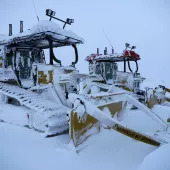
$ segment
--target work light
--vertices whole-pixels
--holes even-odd
[[[46,15],[51,16],[49,17],[54,17],[56,13],[57,12],[50,10],[52,9],[46,9]]]
[[[66,22],[69,24],[74,23],[74,19],[67,18]]]
[[[131,50],[132,49],[135,49],[136,47],[137,46],[132,46]]]

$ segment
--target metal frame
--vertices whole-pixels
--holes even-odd
[[[65,21],[54,16],[55,15],[55,11],[53,11],[50,9],[46,9],[46,15],[50,17],[49,21],[50,20],[51,22],[52,18],[64,23],[63,28],[64,29],[66,25],[66,24],[71,25],[74,21],[73,19],[67,18],[66,21]],[[48,14],[49,10],[51,12],[52,13]],[[71,22],[69,22],[70,20]],[[51,15],[50,16],[50,14],[51,14]],[[73,21],[73,22],[72,22],[72,21]]]
[[[48,31],[46,32],[44,32],[27,36],[19,37],[20,38],[15,38],[8,43],[7,46],[9,48],[14,49],[12,48],[25,49],[32,49],[32,48],[36,49],[40,49],[40,50],[49,48],[50,56],[50,64],[53,64],[53,60],[61,65],[61,61],[56,58],[53,51],[53,48],[65,46],[71,46],[74,48],[75,52],[75,61],[71,63],[72,66],[76,66],[75,65],[78,61],[78,51],[76,45],[76,44],[81,43],[83,42],[80,40],[65,36],[67,37],[63,40],[59,40],[48,34],[49,33],[57,34],[58,35],[62,35],[57,33],[56,33]],[[40,41],[46,41],[46,44],[41,46],[36,46],[36,44],[40,44]],[[69,39],[72,39],[76,42],[69,42]]]
[[[124,72],[126,72],[127,71],[126,66],[126,62],[128,62],[128,67],[131,73],[132,72],[133,74],[133,72],[130,65],[130,61],[134,61],[136,64],[136,69],[134,73],[136,73],[138,72],[138,65],[137,60],[135,60],[125,57],[127,58],[120,58],[116,57],[112,58],[109,59],[108,58],[106,59],[102,59],[104,58],[96,60],[96,62],[107,62],[105,61],[113,63],[111,62],[113,62],[117,63],[115,62],[124,62]]]

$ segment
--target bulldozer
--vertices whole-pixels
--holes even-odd
[[[130,47],[130,44],[126,43],[125,46],[125,50],[119,54],[114,52],[113,48],[111,54],[107,54],[107,47],[104,51],[104,54],[100,54],[97,48],[97,52],[87,56],[85,60],[89,62],[89,77],[87,77],[81,81],[81,89],[79,94],[69,94],[70,101],[75,105],[70,115],[70,135],[72,140],[74,144],[77,148],[89,138],[90,136],[100,132],[100,129],[104,127],[105,129],[114,130],[125,135],[142,142],[153,145],[158,146],[166,141],[159,139],[154,136],[150,136],[136,131],[127,127],[121,123],[125,113],[126,115],[127,108],[131,109],[139,109],[145,113],[158,123],[165,130],[168,126],[167,122],[158,115],[151,110],[155,104],[164,104],[166,100],[164,99],[165,97],[160,98],[160,94],[165,95],[165,93],[158,89],[152,90],[152,96],[148,91],[152,89],[146,88],[145,91],[140,88],[141,83],[145,80],[138,72],[138,60],[140,60],[140,56],[132,50],[136,48],[134,46]],[[131,66],[131,62],[136,62],[136,70],[132,72]],[[122,71],[118,71],[118,63],[120,63],[122,62],[124,66]],[[128,63],[128,71],[126,65]]]
[[[1,111],[5,114],[1,114],[1,120],[6,122],[13,123],[18,120],[14,121],[9,118],[10,116],[6,117],[5,112],[9,105],[13,110],[17,110],[18,114],[22,116],[21,125],[36,129],[38,131],[45,132],[45,136],[48,136],[56,134],[60,134],[69,130],[68,122],[67,109],[71,107],[69,101],[67,101],[68,97],[68,93],[73,92],[77,89],[77,82],[78,76],[78,71],[75,67],[75,65],[78,61],[78,55],[77,44],[82,44],[84,40],[74,33],[66,30],[51,20],[53,16],[52,10],[47,9],[46,12],[47,16],[50,16],[50,20],[44,21],[40,21],[30,29],[26,31],[23,31],[23,21],[20,22],[20,33],[16,35],[12,35],[12,24],[9,25],[9,36],[1,35],[0,48],[1,48],[0,55],[1,59],[0,78],[0,85],[1,103],[6,107]],[[61,47],[65,47],[67,46],[71,46],[75,54],[75,60],[68,66],[64,67],[59,59],[55,58],[54,50]],[[71,24],[73,20],[68,18],[66,21],[61,20],[64,24],[64,28],[67,24]],[[49,54],[49,63],[46,63],[44,51],[45,49]],[[22,121],[25,122],[23,125]]]
[[[151,105],[148,104],[151,99],[146,97],[146,93],[140,89],[140,85],[144,80],[138,72],[138,61],[141,57],[134,51],[135,46],[130,47],[127,42],[124,51],[118,55],[112,48],[112,53],[108,55],[107,48],[105,48],[104,54],[99,54],[99,49],[97,49],[97,53],[87,56],[85,60],[89,62],[89,74],[80,74],[76,67],[79,58],[78,53],[77,44],[84,44],[84,40],[76,34],[65,29],[66,25],[70,25],[75,21],[67,17],[66,21],[57,18],[54,11],[47,9],[45,14],[51,19],[44,21],[40,21],[34,26],[27,31],[23,31],[23,21],[20,22],[20,32],[16,35],[12,35],[12,24],[9,25],[9,36],[0,35],[0,105],[2,106],[0,112],[0,118],[1,122],[10,123],[32,129],[42,133],[47,137],[67,133],[70,135],[70,139],[76,148],[80,147],[91,136],[100,132],[101,128],[110,130],[114,130],[136,140],[153,145],[158,146],[162,143],[167,142],[157,137],[141,133],[127,127],[121,123],[123,116],[128,108],[132,109],[133,106],[141,110],[149,116],[160,125],[161,129],[166,131],[168,124],[159,116],[150,109]],[[61,61],[55,56],[55,49],[70,46],[74,49],[75,59],[69,66],[64,66]],[[118,71],[118,63],[124,63],[123,71]],[[64,23],[63,28],[54,22],[54,19]],[[136,66],[135,72],[131,68],[131,62],[135,62]],[[44,50],[48,51],[49,55],[45,56]],[[49,57],[49,64],[45,61]],[[127,63],[129,70],[131,72],[127,72]]]

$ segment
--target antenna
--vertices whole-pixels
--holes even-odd
[[[103,32],[109,43],[112,49],[112,52],[113,54],[114,50],[112,45],[110,41],[103,28],[101,28]]]
[[[32,1],[36,15],[36,16],[39,22],[38,12],[37,14],[37,12],[35,2],[34,0],[32,0]]]

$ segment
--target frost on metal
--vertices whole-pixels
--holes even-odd
[[[68,42],[74,42],[79,41],[77,42],[83,43],[84,42],[83,38],[80,37],[75,33],[74,32],[62,29],[60,26],[52,21],[42,20],[44,21],[39,21],[38,23],[28,30],[24,31],[24,32],[11,36],[0,35],[0,44],[12,43],[23,40],[28,37],[33,38],[39,35],[42,35],[51,36],[56,39],[63,40],[68,40]]]

